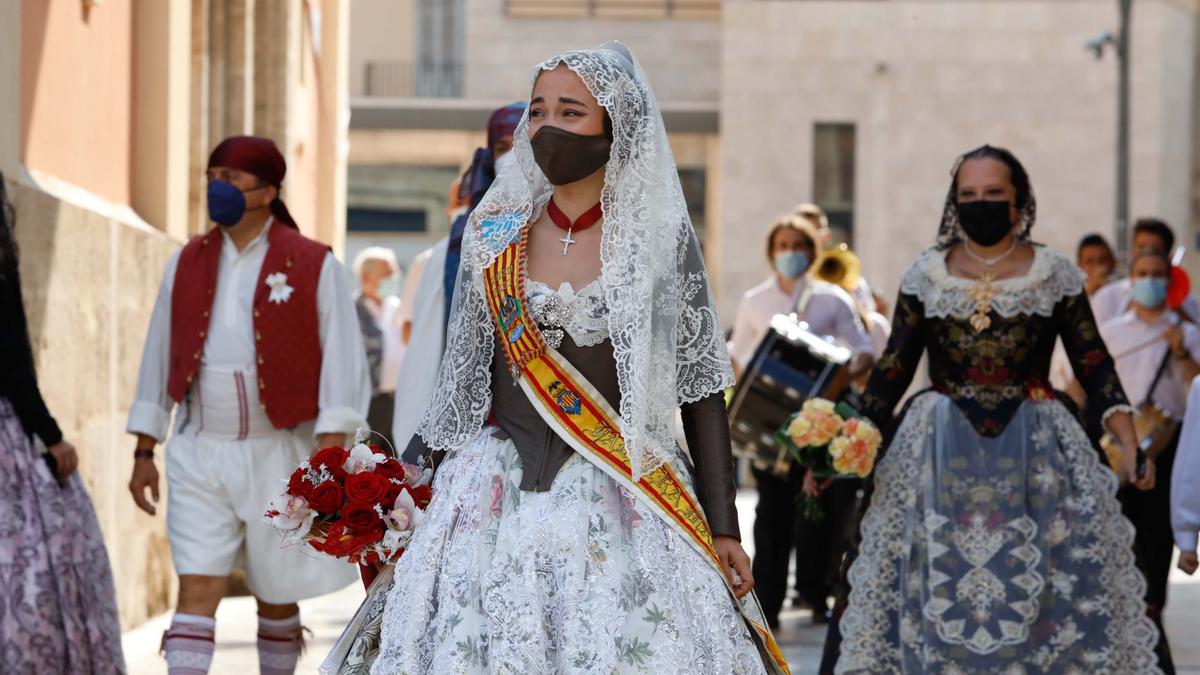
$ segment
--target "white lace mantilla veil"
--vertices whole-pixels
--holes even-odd
[[[532,80],[563,63],[578,76],[611,118],[612,146],[601,199],[603,218],[601,253],[603,287],[621,395],[621,426],[636,480],[675,456],[674,416],[679,405],[719,392],[733,383],[733,374],[696,235],[691,224],[660,110],[643,69],[622,44],[609,42],[596,49],[565,52],[535,67]],[[532,222],[552,195],[552,187],[532,157],[527,109],[513,137],[517,161],[503,169],[471,217],[464,237],[462,260],[448,326],[447,343],[437,387],[418,432],[431,448],[452,451],[472,441],[484,424],[491,403],[490,370],[496,337],[483,292],[482,270]]]

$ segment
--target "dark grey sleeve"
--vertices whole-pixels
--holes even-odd
[[[683,428],[694,466],[694,476],[697,495],[707,517],[714,536],[723,535],[741,539],[735,500],[734,466],[728,420],[723,393],[715,393],[695,402],[681,405]]]
[[[414,434],[401,454],[400,459],[404,462],[411,464],[424,466],[433,469],[435,473],[445,456],[445,451],[433,451],[419,434]]]

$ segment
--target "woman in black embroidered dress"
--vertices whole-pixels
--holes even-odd
[[[933,388],[912,397],[877,468],[871,502],[861,526],[861,548],[849,571],[849,599],[839,623],[842,641],[836,672],[964,673],[1157,672],[1153,650],[1157,637],[1141,599],[1146,584],[1134,565],[1132,529],[1115,500],[1116,478],[1099,460],[1081,426],[1052,392],[1046,380],[1055,339],[1061,336],[1077,376],[1093,400],[1106,409],[1105,423],[1123,441],[1127,470],[1135,472],[1135,448],[1130,409],[1094,321],[1079,272],[1070,260],[1028,240],[1037,209],[1027,174],[1011,153],[984,145],[956,163],[937,245],[921,255],[903,276],[890,341],[858,406],[884,429],[927,349]],[[1154,484],[1152,466],[1137,483],[1142,490]]]

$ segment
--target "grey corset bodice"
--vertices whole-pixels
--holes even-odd
[[[715,534],[740,538],[736,509],[733,462],[723,394],[717,393],[692,403],[684,404],[681,409],[697,496]],[[548,491],[561,468],[575,452],[559,435],[544,422],[522,389],[515,385],[502,351],[497,343],[492,364],[492,419],[512,440],[523,463],[521,489],[531,491]],[[616,411],[620,409],[621,397],[611,342],[607,339],[595,346],[580,347],[567,332],[558,350],[597,390]]]

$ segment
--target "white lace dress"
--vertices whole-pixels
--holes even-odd
[[[947,275],[943,251],[931,250],[909,269],[902,282],[892,337],[861,402],[863,410],[882,424],[907,386],[923,350],[928,350],[933,390],[915,395],[874,475],[874,491],[862,525],[859,555],[849,570],[850,602],[840,622],[842,637],[838,673],[1159,673],[1153,651],[1158,636],[1142,601],[1145,583],[1134,565],[1133,528],[1120,512],[1114,475],[1102,464],[1080,424],[1046,384],[1052,348],[1060,336],[1091,401],[1105,411],[1128,410],[1110,358],[1101,340],[1073,263],[1040,246],[1027,276],[997,283],[987,326],[979,330],[969,320],[977,311],[976,283]]]
[[[436,473],[432,505],[396,569],[382,618],[382,641],[371,673],[671,673],[763,673],[761,657],[717,572],[632,495],[578,454],[569,459],[546,492],[520,491],[522,467],[516,448],[497,427],[486,427],[469,446],[451,453]],[[557,321],[579,345],[596,344],[607,337],[602,288],[598,282],[576,293],[566,284],[556,292],[533,281],[529,288],[531,313],[558,312]],[[680,475],[690,475],[679,456],[675,467]]]

